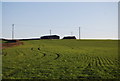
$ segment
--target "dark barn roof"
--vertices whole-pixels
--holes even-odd
[[[76,37],[74,36],[65,36],[67,37],[63,37],[63,39],[76,39]]]
[[[57,35],[50,35],[46,36],[42,36],[41,39],[59,39],[61,38]]]

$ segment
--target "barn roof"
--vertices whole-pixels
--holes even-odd
[[[76,37],[74,36],[67,36],[63,37],[63,39],[76,39]]]
[[[57,35],[49,35],[45,36],[41,36],[41,39],[57,39],[61,38]]]
[[[57,36],[59,35],[45,35],[51,37]],[[42,37],[44,37],[43,35]]]

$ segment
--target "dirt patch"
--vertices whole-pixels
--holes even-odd
[[[0,46],[2,49],[10,47],[15,46],[23,45],[25,43],[18,41],[17,42],[11,43],[2,43],[2,46]]]

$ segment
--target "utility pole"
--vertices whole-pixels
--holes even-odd
[[[71,37],[73,34],[73,32],[71,32]]]
[[[51,29],[50,31],[50,36],[51,34]]]
[[[79,40],[80,38],[80,26],[79,28]]]
[[[12,24],[12,41],[14,38],[14,24]]]

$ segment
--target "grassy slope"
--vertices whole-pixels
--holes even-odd
[[[118,66],[117,62],[118,58],[117,53],[118,55],[118,50],[117,41],[107,40],[61,40],[33,40],[31,41],[24,41],[24,45],[23,45],[16,47],[8,48],[3,50],[3,78],[30,78],[49,79],[70,79],[89,78],[99,78],[108,79],[106,78],[112,79],[117,78],[118,72]],[[33,50],[30,49],[33,48]],[[40,50],[37,49],[40,48]]]

